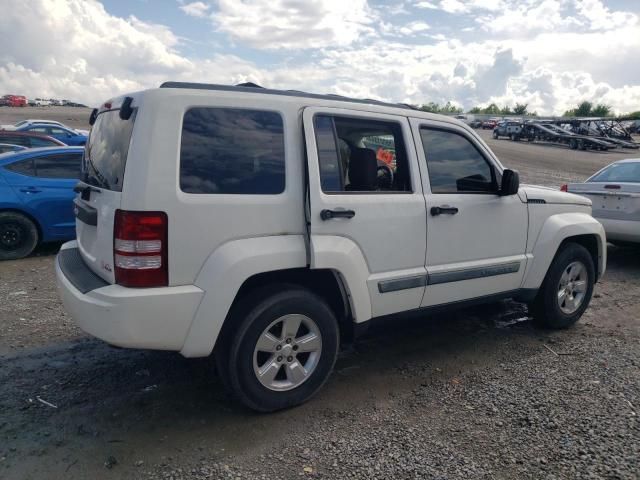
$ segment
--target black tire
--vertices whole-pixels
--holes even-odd
[[[578,147],[577,143],[575,139],[571,139],[569,143],[569,144],[570,149],[576,150]]]
[[[495,130],[493,133],[493,137],[494,139],[498,139],[498,134]]]
[[[586,248],[576,243],[567,243],[555,256],[535,300],[530,306],[531,313],[536,324],[541,327],[555,329],[563,329],[569,327],[578,321],[588,306],[592,296],[595,279],[595,268],[592,257]],[[569,314],[561,309],[558,298],[558,289],[561,278],[570,265],[575,262],[581,262],[586,269],[586,290],[583,298],[577,310]]]
[[[0,212],[0,260],[12,260],[22,258],[27,256],[34,250],[38,243],[39,239],[37,226],[27,217],[17,212],[7,211],[9,212]]]
[[[309,399],[322,387],[329,377],[337,357],[339,345],[339,328],[335,315],[325,301],[310,291],[293,285],[278,285],[256,291],[242,300],[243,307],[239,308],[228,320],[239,325],[222,340],[229,345],[217,355],[217,367],[224,384],[231,388],[231,393],[249,408],[261,412],[270,412],[292,407],[303,403]],[[303,382],[290,390],[278,391],[268,388],[260,382],[254,370],[254,350],[260,337],[272,323],[287,315],[301,315],[313,320],[321,336],[321,346],[318,360],[313,370]],[[287,373],[284,365],[278,375]]]

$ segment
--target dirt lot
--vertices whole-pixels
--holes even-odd
[[[174,353],[119,350],[83,335],[64,313],[56,294],[52,265],[56,246],[47,246],[29,259],[0,263],[0,479],[237,478],[462,478],[549,479],[582,478],[639,479],[640,452],[640,251],[610,247],[608,271],[582,321],[575,328],[560,332],[539,331],[532,326],[524,306],[510,302],[462,311],[454,315],[403,320],[375,326],[362,340],[342,352],[332,379],[315,399],[299,408],[271,415],[257,415],[244,410],[224,394],[208,360],[187,360]],[[556,186],[569,180],[580,180],[611,161],[639,153],[594,153],[490,139],[489,143],[505,164],[521,171],[522,181]],[[25,116],[72,116],[53,109],[40,109]],[[5,110],[0,108],[0,123],[8,123]]]

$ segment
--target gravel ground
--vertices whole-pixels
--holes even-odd
[[[301,407],[270,415],[258,415],[246,410],[224,394],[208,359],[187,360],[174,353],[116,349],[82,334],[64,313],[55,292],[52,244],[26,260],[0,263],[0,479],[253,479],[258,478],[537,479],[640,479],[640,254],[635,250],[610,247],[608,270],[581,322],[572,329],[555,333],[534,328],[523,305],[507,302],[465,310],[450,315],[401,319],[374,325],[365,337],[342,351],[333,376],[317,397]],[[552,185],[585,178],[598,168],[626,154],[578,152],[547,146],[488,140],[504,164],[520,170],[523,181]]]

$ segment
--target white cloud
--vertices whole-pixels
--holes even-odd
[[[354,43],[363,35],[373,33],[372,23],[375,19],[374,13],[365,0],[246,0],[241,2],[236,0],[218,0],[218,11],[212,15],[218,30],[228,34],[231,38],[257,48],[268,49],[302,49],[344,46]]]
[[[97,0],[35,0],[20,3],[0,0],[0,93],[22,93],[32,97],[59,97],[94,105],[120,93],[155,87],[167,79],[230,84],[250,81],[273,88],[284,88],[414,103],[455,101],[466,108],[491,102],[503,104],[527,103],[540,113],[561,113],[583,99],[612,105],[618,112],[640,109],[640,65],[636,60],[640,45],[640,26],[636,15],[609,9],[599,10],[600,0],[585,0],[593,9],[610,18],[615,27],[602,26],[597,18],[579,10],[577,0],[561,0],[563,7],[556,11],[544,0],[512,0],[535,11],[522,22],[540,26],[522,33],[479,29],[472,40],[463,40],[428,17],[414,3],[411,20],[403,24],[368,6],[364,0],[354,2],[281,0],[270,2],[223,0],[204,12],[217,28],[244,48],[268,49],[276,62],[247,61],[216,46],[216,52],[188,58],[181,53],[182,41],[170,28],[131,17],[125,19],[109,14]],[[480,0],[464,2],[471,12],[485,15],[491,11]],[[478,15],[467,15],[467,24],[474,24]],[[545,14],[555,29],[543,26]],[[494,18],[502,18],[504,10],[492,14]],[[439,9],[443,2],[433,0]]]
[[[400,33],[404,35],[413,35],[421,33],[426,31],[430,29],[430,27],[427,23],[420,21],[415,21],[407,24],[399,29]]]
[[[208,12],[211,7],[207,4],[201,1],[195,1],[178,7],[187,15],[200,18],[204,18],[208,16]]]

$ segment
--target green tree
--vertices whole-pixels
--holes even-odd
[[[513,113],[516,115],[525,115],[528,113],[527,110],[528,104],[524,104],[516,103],[515,108],[514,106]]]
[[[598,104],[596,107],[591,110],[591,114],[592,116],[603,117],[607,117],[612,116],[611,107],[605,104]]]
[[[582,101],[575,110],[575,116],[583,117],[592,115],[593,104],[591,102],[587,101]]]

